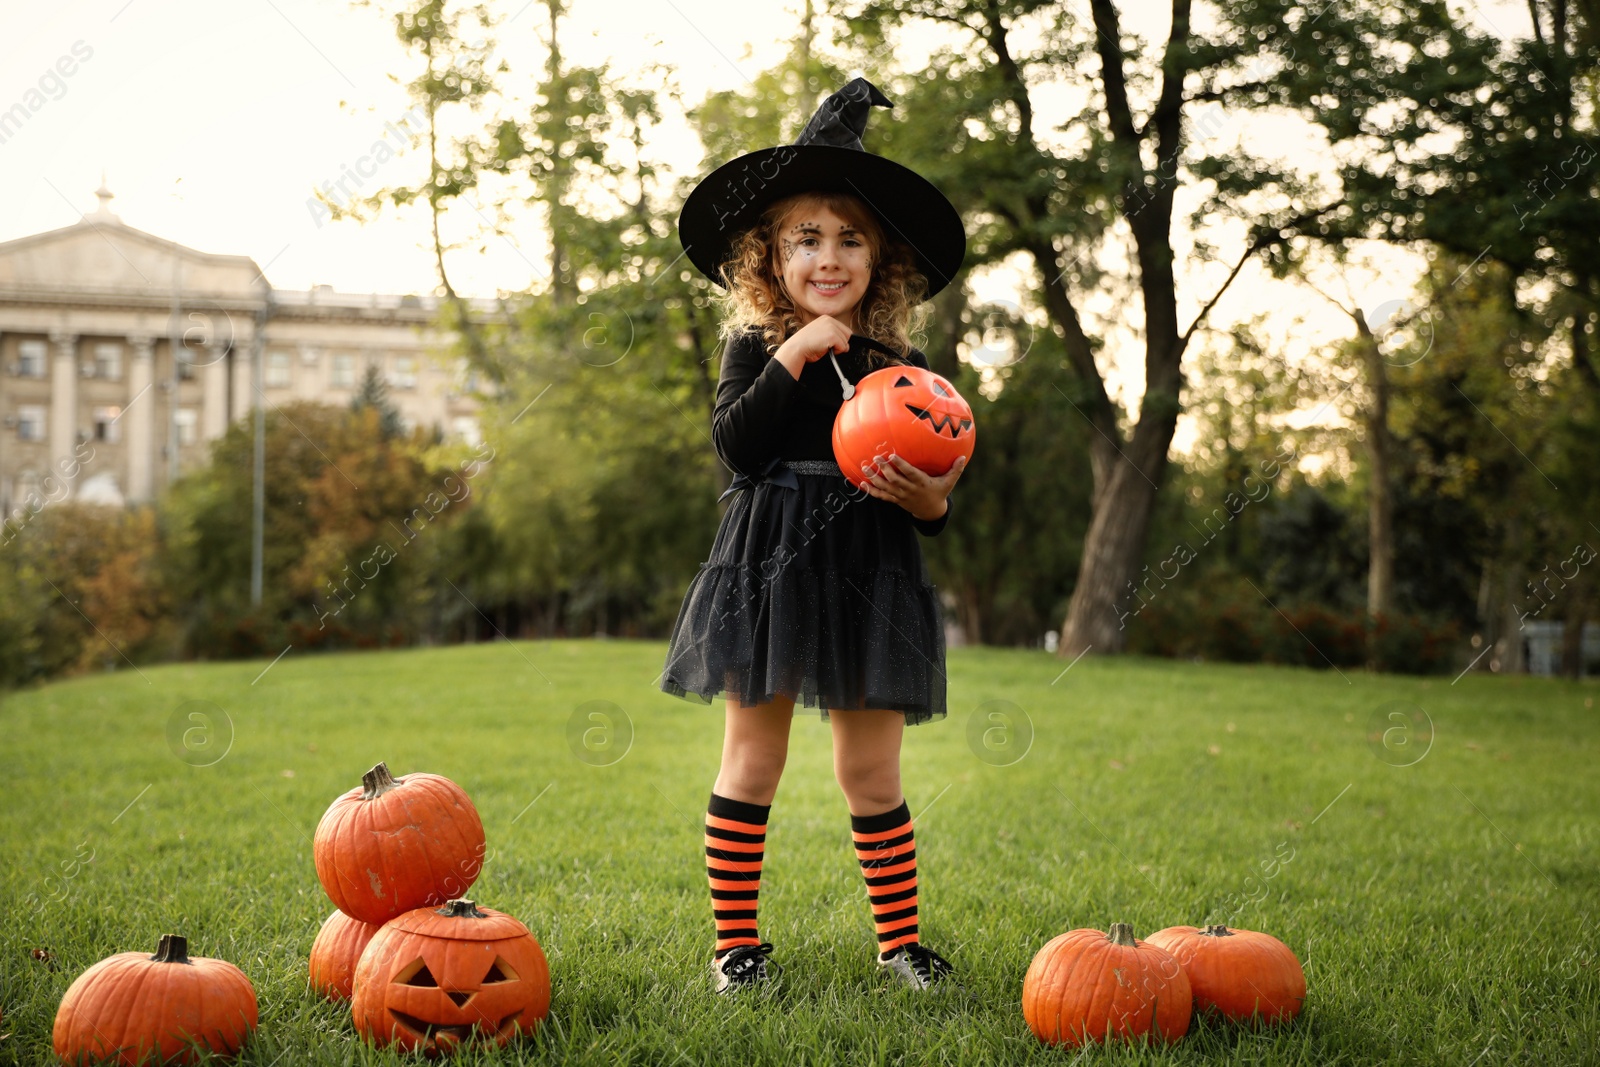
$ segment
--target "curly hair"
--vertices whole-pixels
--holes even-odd
[[[848,193],[808,192],[778,200],[764,211],[758,223],[737,235],[721,268],[727,291],[719,297],[722,313],[720,336],[725,339],[750,329],[760,330],[769,354],[801,326],[792,301],[777,277],[775,250],[781,225],[795,210],[825,208],[859,228],[867,245],[872,270],[867,290],[855,310],[855,331],[883,344],[909,361],[913,335],[920,336],[928,314],[925,304],[927,281],[917,269],[910,249],[887,235],[877,215],[857,197]],[[868,350],[869,367],[891,362],[875,350]]]

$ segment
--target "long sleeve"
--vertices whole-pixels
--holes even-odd
[[[724,348],[712,422],[713,443],[720,460],[735,474],[757,475],[779,453],[783,432],[783,416],[799,382],[782,364],[767,354],[758,332],[751,331],[731,337]]]
[[[949,517],[953,499],[953,494],[946,498],[946,511],[939,518],[932,520],[919,520],[912,516],[911,521],[914,528],[920,533],[928,537],[936,536],[944,529]]]
[[[938,518],[933,520],[920,520],[912,517],[911,521],[914,528],[923,535],[928,537],[937,536],[946,527],[953,502],[953,494],[946,498],[946,512]],[[921,351],[913,347],[910,358],[913,364],[924,369],[929,369],[926,357]]]

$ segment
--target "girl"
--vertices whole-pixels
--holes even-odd
[[[882,968],[920,990],[951,982],[952,966],[918,941],[916,853],[898,766],[903,728],[946,716],[942,616],[915,534],[936,535],[947,522],[949,495],[965,464],[933,478],[895,456],[879,456],[868,488],[859,492],[839,473],[830,444],[834,416],[857,380],[883,365],[928,363],[907,338],[920,304],[959,270],[966,242],[958,214],[937,189],[912,171],[863,150],[860,139],[871,106],[892,106],[872,84],[858,78],[825,101],[795,145],[753,152],[718,169],[691,192],[680,219],[680,237],[692,262],[727,291],[721,334],[726,339],[713,418],[715,451],[736,476],[712,551],[685,595],[671,638],[661,689],[703,701],[727,693],[723,760],[707,806],[705,852],[717,934],[711,971],[717,992],[759,985],[779,970],[757,932],[757,906],[766,824],[784,764],[796,699],[831,723],[836,776],[848,803],[856,852],[865,879]]]

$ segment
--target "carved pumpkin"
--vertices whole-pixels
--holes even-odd
[[[446,777],[418,772],[394,778],[382,761],[363,775],[363,785],[334,800],[317,826],[313,850],[318,879],[337,909],[362,922],[381,924],[405,912],[429,905],[438,906],[465,893],[480,874],[486,840],[479,815],[464,791]]]
[[[865,486],[868,476],[861,472],[862,463],[872,465],[874,456],[895,453],[929,475],[940,476],[948,472],[958,457],[971,457],[975,442],[975,426],[970,406],[944,377],[915,366],[890,366],[870,373],[857,382],[854,396],[843,403],[835,419],[832,438],[834,454],[844,476],[858,487]]]
[[[336,909],[324,922],[311,948],[309,959],[309,978],[312,989],[331,1001],[346,1001],[351,998],[353,979],[360,955],[381,926],[356,920]]]
[[[549,968],[541,948],[526,926],[509,915],[462,900],[451,900],[443,909],[420,908],[390,921],[376,934],[361,956],[355,977],[352,1016],[357,1030],[374,1043],[434,1053],[468,1042],[502,1045],[520,1032],[532,1032],[547,1013],[550,1000]]]
[[[1295,954],[1283,942],[1268,934],[1211,924],[1202,930],[1192,926],[1174,926],[1151,935],[1147,942],[1164,948],[1178,960],[1190,981],[1197,1010],[1215,1011],[1236,1022],[1259,1018],[1266,1023],[1293,1019],[1302,1010],[1307,988],[1303,970]]]
[[[237,1053],[258,1022],[257,1002],[251,983],[237,967],[223,960],[188,956],[184,936],[162,935],[154,956],[139,952],[119,953],[95,963],[70,985],[58,1010],[53,1027],[53,1048],[62,1062],[75,1065],[90,1063],[142,1064],[154,1056],[164,1062],[194,1064],[203,1049],[225,1057]]]
[[[1170,1045],[1187,1032],[1193,1010],[1189,982],[1176,960],[1164,950],[1134,938],[1130,924],[1113,923],[1108,934],[1092,929],[1078,929],[1056,936],[1037,953],[1024,978],[1022,1005],[1025,1019],[1036,1037],[1048,1044],[1079,1046],[1087,1040],[1103,1041],[1112,1036],[1130,1038],[1148,1034]]]

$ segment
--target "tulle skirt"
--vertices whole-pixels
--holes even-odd
[[[901,711],[910,726],[947,715],[943,620],[936,587],[929,581],[916,532],[907,513],[897,505],[868,496],[837,474],[795,473],[796,489],[765,480],[736,492],[716,534],[711,553],[688,588],[673,629],[660,689],[702,704],[723,693],[747,706],[767,703],[782,694],[827,719],[829,710],[878,709]]]

